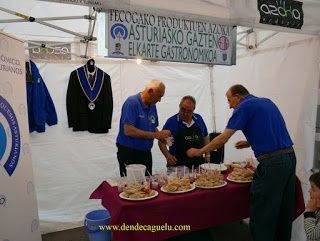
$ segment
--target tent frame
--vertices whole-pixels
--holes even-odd
[[[37,23],[69,34],[80,38],[80,42],[85,43],[86,45],[85,51],[84,55],[80,55],[73,53],[69,53],[76,56],[82,58],[89,58],[88,53],[88,46],[90,41],[95,41],[98,39],[93,36],[95,26],[97,17],[97,13],[101,11],[89,6],[89,15],[77,16],[54,17],[46,18],[37,18],[30,16],[17,12],[11,10],[0,6],[0,11],[1,11],[20,17],[20,19],[10,19],[0,20],[0,23],[11,23],[24,22]],[[67,29],[47,22],[45,21],[68,20],[72,20],[75,19],[87,19],[89,22],[88,32],[87,35],[84,35]],[[36,43],[31,41],[27,41],[37,46],[34,47],[39,46],[45,48],[56,49],[53,47],[61,44],[50,44],[50,45],[42,43]]]

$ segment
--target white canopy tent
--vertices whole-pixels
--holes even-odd
[[[183,9],[180,1],[141,1],[103,1],[113,7],[124,7],[132,9],[144,7],[144,11],[165,11],[169,9],[173,14],[188,15],[203,19],[247,26],[239,31],[239,40],[251,28],[256,32],[258,47],[251,50],[240,44],[237,53],[237,64],[231,67],[161,62],[143,62],[140,66],[131,60],[117,60],[98,57],[94,43],[88,51],[88,56],[95,56],[97,65],[111,76],[114,104],[112,128],[108,134],[96,135],[85,132],[77,133],[67,128],[65,101],[66,91],[70,72],[87,61],[74,56],[72,61],[55,62],[40,60],[36,62],[54,101],[58,116],[59,125],[48,127],[45,133],[31,133],[33,167],[38,200],[41,233],[46,233],[81,226],[85,213],[100,206],[99,201],[88,200],[89,195],[103,180],[118,175],[115,141],[118,130],[121,106],[126,97],[140,91],[149,80],[156,77],[163,80],[167,87],[165,96],[158,106],[160,129],[168,117],[177,112],[179,100],[183,95],[192,94],[197,100],[196,112],[202,115],[210,131],[223,131],[231,113],[224,95],[229,86],[236,83],[244,84],[253,94],[270,98],[278,105],[285,118],[290,133],[294,141],[298,161],[297,172],[307,191],[309,171],[312,167],[314,148],[316,112],[319,96],[320,16],[313,14],[320,10],[320,4],[316,1],[304,1],[305,24],[301,31],[257,23],[256,1],[212,1],[208,0],[198,1],[183,1]],[[18,36],[26,40],[56,41],[73,42],[73,51],[79,55],[84,55],[86,47],[79,42],[81,38],[33,23],[5,23],[0,21],[0,29]],[[89,14],[89,7],[57,3],[40,2],[32,0],[24,1],[10,1],[0,0],[1,7],[35,17],[58,17]],[[249,150],[234,150],[233,143],[243,136],[238,132],[226,145],[225,160],[242,160],[254,154]],[[89,20],[72,20],[49,21],[83,35],[88,34]],[[153,150],[154,170],[159,170],[165,167],[165,160],[155,143]],[[295,222],[293,240],[304,240],[301,219]],[[98,46],[103,38],[102,21],[97,22]],[[13,19],[12,15],[0,12],[0,19]],[[240,41],[245,45],[251,43],[251,39],[244,37]],[[277,30],[300,33],[282,33],[273,34]],[[270,30],[255,29],[261,26]],[[6,88],[0,85],[0,93]],[[85,2],[103,2],[98,0]],[[78,2],[65,0],[70,3]]]

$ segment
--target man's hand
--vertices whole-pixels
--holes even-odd
[[[170,167],[170,165],[175,165],[177,162],[177,160],[175,156],[170,154],[166,156],[167,163]]]
[[[241,149],[250,147],[250,145],[247,141],[243,140],[236,142],[235,145],[236,150],[237,149]]]
[[[199,156],[201,155],[200,150],[201,149],[191,148],[186,151],[188,152],[186,152],[188,157],[192,157]]]
[[[162,140],[160,139],[164,139],[170,136],[171,136],[171,132],[168,130],[161,130],[163,131],[158,131],[154,132],[154,135],[155,139]]]

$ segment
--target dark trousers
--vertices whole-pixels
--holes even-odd
[[[117,144],[118,149],[117,154],[117,158],[119,163],[120,175],[121,176],[127,175],[126,174],[126,165],[135,164],[141,164],[146,166],[146,171],[145,175],[148,175],[147,170],[152,176],[152,155],[150,150],[148,151],[142,151],[131,148],[121,145]]]
[[[266,159],[260,162],[255,172],[250,192],[250,229],[254,241],[291,241],[291,233],[295,200],[295,176],[296,158],[294,152],[293,152]]]

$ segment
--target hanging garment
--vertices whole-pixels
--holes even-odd
[[[46,123],[50,126],[54,125],[58,123],[55,107],[48,90],[41,76],[37,67],[34,62],[30,60],[30,66],[27,62],[26,67],[31,67],[31,69],[27,70],[27,74],[29,72],[29,76],[26,83],[27,89],[27,101],[28,109],[29,131],[30,133],[34,131],[41,132],[45,132],[45,125]],[[32,81],[30,78],[30,73],[32,77]]]
[[[93,71],[89,71],[86,64],[85,65],[71,72],[67,92],[66,100],[68,120],[68,125],[73,128],[73,131],[88,131],[92,133],[108,133],[109,129],[111,129],[111,124],[113,108],[113,100],[110,76],[95,66]]]

